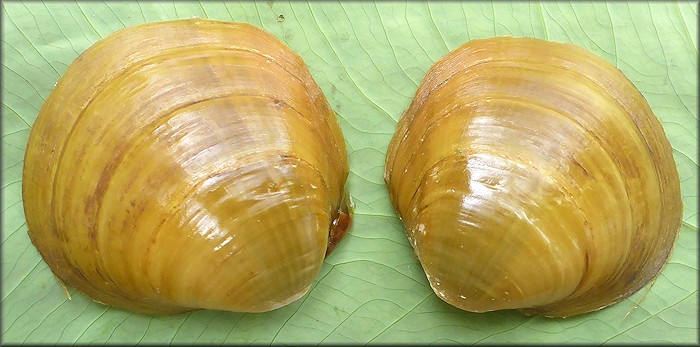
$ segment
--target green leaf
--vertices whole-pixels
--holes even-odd
[[[227,343],[475,343],[546,343],[698,342],[698,224],[697,3],[677,2],[428,2],[177,2],[24,2],[6,1],[2,2],[2,341],[9,343]],[[68,288],[73,300],[69,300],[29,240],[21,200],[21,177],[24,152],[30,127],[58,78],[80,53],[98,40],[124,27],[155,21],[192,17],[248,22],[272,32],[302,56],[336,112],[348,145],[351,170],[349,185],[356,204],[356,221],[351,231],[325,263],[309,294],[282,309],[262,314],[243,314],[213,311],[201,311],[165,317],[150,317],[103,306]],[[382,173],[387,146],[402,112],[408,106],[425,72],[437,59],[468,40],[498,35],[531,36],[580,45],[598,54],[620,68],[642,92],[661,121],[672,144],[682,183],[684,224],[670,261],[652,286],[648,286],[625,301],[604,310],[567,319],[531,318],[512,311],[476,314],[460,311],[439,300],[432,292],[406,238],[402,224],[391,209]]]

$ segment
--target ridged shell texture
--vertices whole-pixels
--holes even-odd
[[[594,54],[576,46],[529,38],[501,37],[469,41],[437,62],[427,73],[412,102],[403,115],[389,147],[385,176],[392,202],[404,222],[409,239],[435,293],[445,301],[464,310],[480,312],[504,309],[522,309],[525,313],[552,316],[569,316],[596,310],[626,298],[650,282],[666,262],[679,231],[682,211],[679,179],[668,138],[644,98],[621,71]]]
[[[327,253],[347,227],[344,186],[348,171],[345,143],[332,110],[301,58],[274,36],[251,25],[199,19],[150,23],[121,30],[91,46],[73,62],[47,99],[31,132],[23,177],[24,206],[31,239],[58,279],[100,302],[144,313],[170,313],[202,308],[235,311],[268,311],[292,302],[308,291]]]

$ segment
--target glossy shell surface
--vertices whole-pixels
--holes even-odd
[[[344,185],[349,171],[345,143],[333,111],[300,57],[273,35],[248,24],[194,19],[152,23],[123,29],[94,44],[72,63],[44,104],[31,131],[23,175],[23,197],[30,238],[59,280],[97,301],[125,309],[147,313],[170,313],[199,309],[257,312],[271,310],[288,304],[306,293],[319,271],[324,258],[347,229],[351,220]]]
[[[387,155],[385,177],[392,203],[406,226],[406,232],[436,294],[445,301],[464,310],[477,312],[511,309],[548,316],[569,316],[596,310],[622,300],[652,281],[666,263],[680,228],[682,211],[679,178],[669,143],[662,126],[639,91],[616,67],[581,47],[529,38],[501,37],[468,42],[439,60],[427,73],[412,102],[400,120]]]

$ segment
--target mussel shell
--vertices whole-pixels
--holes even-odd
[[[547,316],[570,316],[599,309],[623,300],[650,282],[661,270],[668,258],[681,226],[682,208],[679,178],[669,142],[662,127],[642,95],[620,70],[592,53],[577,46],[530,38],[501,37],[470,41],[442,58],[428,71],[411,104],[401,118],[387,154],[385,177],[392,203],[405,224],[408,237],[435,293],[445,301],[466,311],[481,312],[510,308]]]
[[[300,57],[271,34],[252,25],[200,19],[148,23],[118,31],[91,46],[73,62],[45,102],[31,131],[23,172],[23,200],[30,238],[58,279],[102,303],[143,313],[170,313],[202,308],[251,312],[268,311],[288,304],[307,292],[327,254],[349,226],[344,186],[349,171],[344,140],[329,104]]]

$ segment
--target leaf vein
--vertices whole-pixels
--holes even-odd
[[[368,342],[369,343],[373,342],[373,341],[379,337],[405,317],[421,304],[433,294],[434,293],[430,292],[419,302],[412,307],[412,308],[408,310],[402,315],[383,330]]]
[[[14,26],[18,31],[25,39],[33,49],[37,52],[39,56],[41,56],[54,71],[59,77],[61,75],[58,71],[50,62],[40,51],[28,37],[24,32],[15,22],[13,18],[13,16],[4,16],[4,18],[7,18]]]
[[[350,80],[357,89],[363,96],[366,100],[373,104],[378,109],[384,112],[385,115],[395,123],[396,122],[387,111],[382,108],[367,96],[367,94],[363,91],[352,77],[349,71],[334,49],[326,33],[324,32],[314,14],[314,12],[309,3],[307,3],[310,12],[313,20],[319,31],[328,43],[334,55],[339,62],[341,67],[345,70]]]
[[[76,0],[75,2],[78,9],[83,16],[85,20],[91,28],[98,36],[100,38],[104,37],[96,30],[96,29],[84,11],[81,7],[78,1]],[[60,30],[60,26],[58,22],[56,20],[56,24],[59,26],[59,30]],[[71,45],[72,47],[72,42]]]

